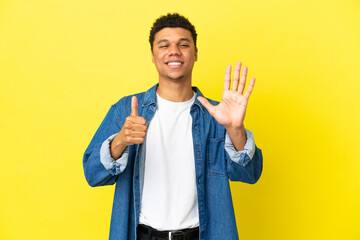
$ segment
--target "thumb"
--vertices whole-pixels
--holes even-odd
[[[138,116],[138,102],[136,96],[133,96],[131,100],[131,112],[130,116]]]
[[[213,115],[215,111],[215,106],[214,106],[205,98],[200,96],[196,99],[198,99],[204,107],[208,110],[211,115]]]

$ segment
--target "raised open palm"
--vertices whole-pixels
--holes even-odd
[[[238,62],[235,67],[232,87],[230,90],[231,82],[231,65],[228,65],[225,72],[224,85],[224,89],[220,103],[216,106],[214,106],[208,102],[208,100],[202,97],[198,97],[198,99],[214,118],[227,129],[229,128],[234,129],[243,127],[243,124],[249,98],[254,87],[255,82],[255,78],[252,78],[248,87],[245,93],[243,93],[245,87],[248,68],[245,65],[240,78],[240,71],[242,63]]]

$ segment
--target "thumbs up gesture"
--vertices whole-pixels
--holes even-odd
[[[133,95],[131,102],[131,114],[127,117],[121,130],[116,136],[113,140],[110,145],[110,149],[111,155],[114,159],[118,159],[121,155],[127,146],[135,144],[139,144],[143,143],[146,135],[147,128],[146,124],[146,120],[138,115],[138,103],[137,98]]]

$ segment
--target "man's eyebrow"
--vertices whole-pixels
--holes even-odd
[[[159,44],[160,44],[164,42],[168,42],[168,40],[166,39],[162,39],[164,40],[160,40],[156,43]]]
[[[186,41],[190,43],[191,41],[189,39],[185,38],[181,38],[180,41]]]
[[[164,39],[160,40],[156,43],[158,44],[165,43],[163,42],[167,42],[170,40]],[[186,41],[190,43],[191,41],[187,38],[182,38],[178,40],[181,41]]]

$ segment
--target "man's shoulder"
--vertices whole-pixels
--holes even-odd
[[[125,96],[124,96],[117,101],[114,105],[115,106],[121,105],[129,103],[131,103],[131,100],[133,96],[136,96],[138,100],[138,101],[144,98],[144,97],[146,93],[147,92],[141,92],[139,93],[132,94]]]
[[[126,111],[126,110],[128,107],[131,112],[131,100],[133,96],[136,96],[138,101],[138,104],[141,105],[142,103],[146,92],[142,92],[133,94],[125,96],[124,96],[117,101],[117,102],[113,104],[113,107],[120,112]]]
[[[199,96],[203,97],[209,101],[212,105],[216,105],[220,103],[219,102],[209,98],[203,95],[199,88],[195,86],[193,86],[193,91],[198,94],[196,95]]]
[[[146,91],[141,92],[125,96],[121,98],[114,104],[111,106],[114,108],[121,114],[129,115],[131,111],[131,100],[134,95],[137,98],[139,107],[143,105],[146,101],[151,101],[152,98],[155,93],[155,91],[157,84]]]

